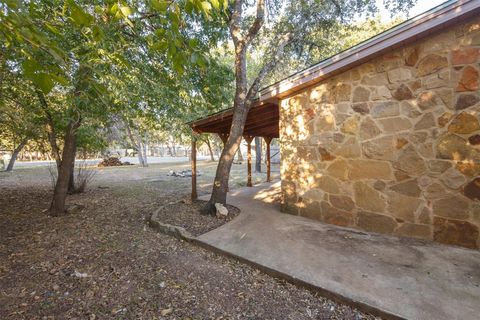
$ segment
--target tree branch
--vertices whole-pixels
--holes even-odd
[[[250,27],[245,38],[245,43],[250,43],[256,36],[260,30],[263,25],[265,18],[265,1],[263,0],[258,0],[257,2],[256,17],[254,21]]]
[[[242,10],[243,0],[235,0],[232,14],[230,20],[229,25],[230,33],[232,37],[232,39],[235,45],[236,46],[240,44],[244,41],[243,37],[241,33],[241,28]]]

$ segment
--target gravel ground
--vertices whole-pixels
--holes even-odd
[[[54,219],[46,215],[51,193],[48,172],[37,170],[17,171],[7,176],[0,172],[0,261],[0,319],[263,319],[376,319],[344,305],[335,303],[309,291],[269,276],[246,265],[168,236],[151,231],[145,224],[146,217],[163,204],[188,198],[188,181],[180,182],[166,178],[158,172],[172,167],[154,167],[144,170],[134,167],[118,170],[102,170],[96,181],[86,193],[69,197],[69,203],[84,206],[84,210]],[[201,183],[201,191],[206,192],[211,185]]]

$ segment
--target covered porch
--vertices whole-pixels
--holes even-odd
[[[247,186],[252,188],[252,142],[255,137],[260,137],[265,141],[266,147],[266,182],[271,182],[271,143],[274,138],[279,138],[279,106],[277,100],[272,99],[268,101],[255,103],[250,109],[247,117],[243,134],[243,138],[247,144]],[[191,196],[192,200],[197,199],[197,179],[196,174],[197,170],[197,139],[198,135],[205,133],[217,134],[225,145],[229,135],[233,117],[233,108],[231,108],[188,123],[192,130],[191,164],[192,168],[192,185]]]

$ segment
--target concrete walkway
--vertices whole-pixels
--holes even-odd
[[[264,184],[251,188],[244,188],[232,191],[228,199],[229,203],[240,208],[243,213],[229,223],[196,239],[202,243],[252,263],[264,269],[319,289],[329,297],[356,305],[367,311],[392,318],[449,320],[454,319],[480,319],[480,251],[440,245],[424,241],[369,233],[330,225],[296,216],[281,213],[278,206],[279,182],[273,185]]]

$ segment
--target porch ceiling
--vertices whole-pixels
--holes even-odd
[[[246,122],[244,131],[244,135],[264,137],[277,138],[279,137],[279,108],[277,103],[267,102],[254,105],[249,111]],[[233,115],[233,108],[231,108],[226,110],[198,120],[189,123],[190,127],[196,132],[201,133],[207,133],[228,134],[230,131]]]

